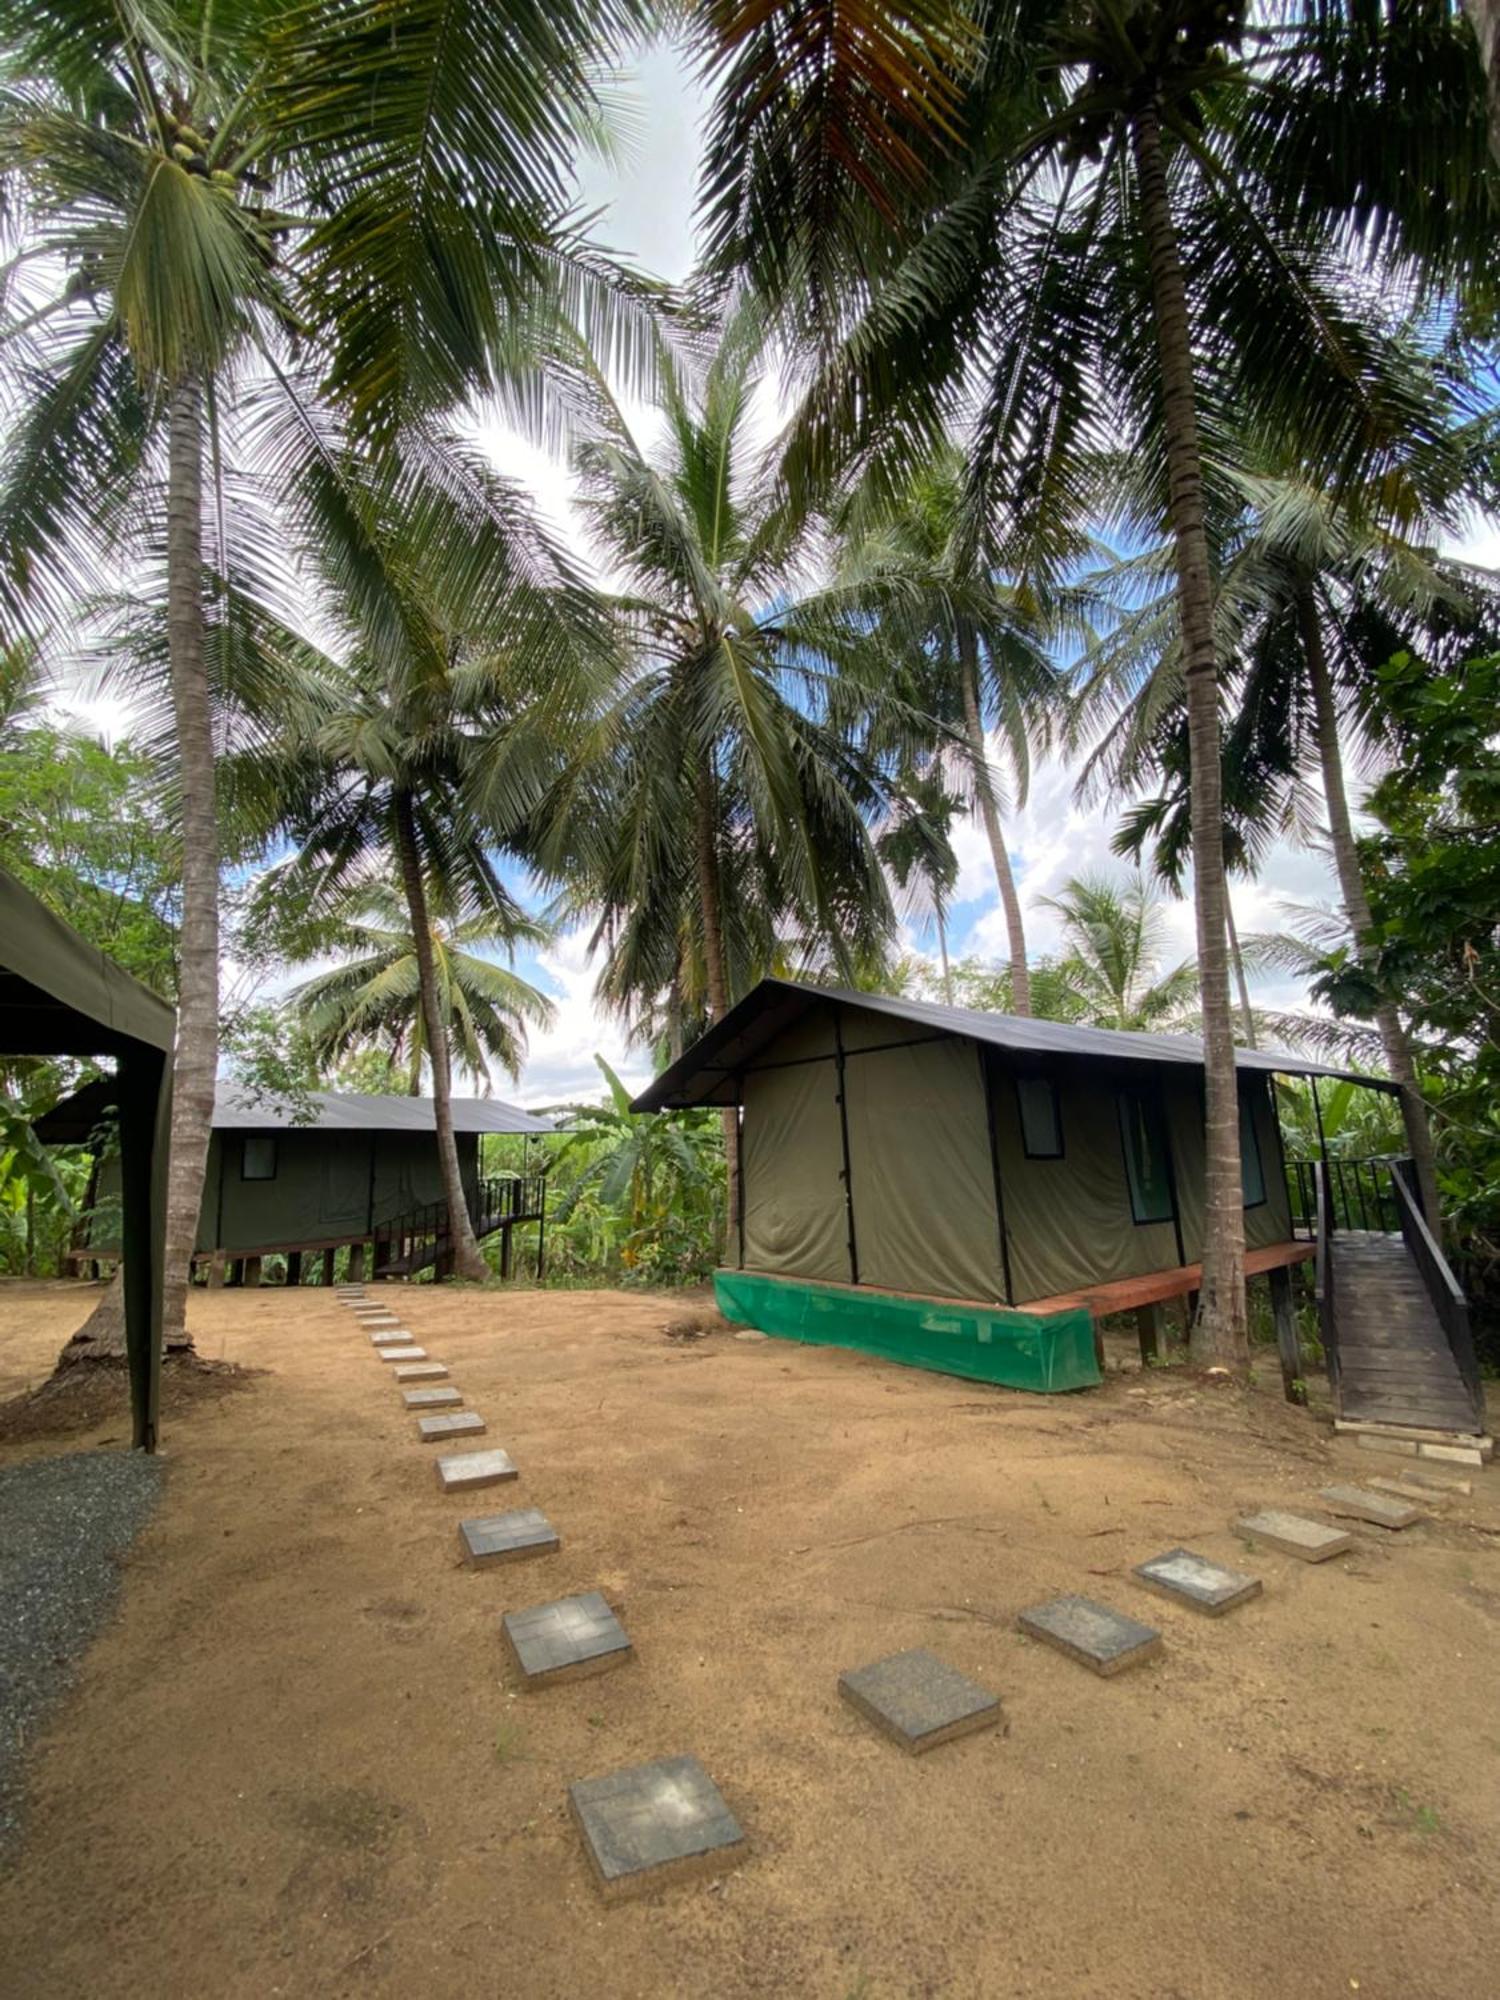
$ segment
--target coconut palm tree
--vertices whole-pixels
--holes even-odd
[[[1161,1032],[1190,1025],[1197,995],[1197,971],[1191,958],[1163,971],[1161,964],[1164,924],[1162,907],[1139,874],[1121,885],[1100,874],[1069,878],[1058,897],[1038,897],[1037,904],[1061,917],[1065,948],[1056,968],[1065,992],[1078,1005],[1078,1017],[1096,1026],[1134,1031]]]
[[[350,891],[317,936],[317,956],[335,956],[342,962],[294,987],[286,999],[320,1064],[331,1065],[367,1048],[380,1047],[406,1069],[410,1094],[418,1095],[428,1050],[419,964],[406,901],[395,886],[393,858],[381,856],[376,877]],[[515,1079],[524,1059],[528,1027],[548,1025],[555,1013],[551,1000],[510,968],[478,952],[497,948],[511,954],[519,942],[543,943],[549,931],[514,905],[462,916],[456,911],[446,883],[427,882],[426,899],[433,918],[431,945],[440,1011],[447,1028],[453,1065],[489,1092],[491,1063]],[[303,938],[301,956],[314,939]]]
[[[258,884],[252,930],[274,939],[279,902],[289,902],[291,935],[314,939],[385,857],[393,860],[412,948],[455,1270],[466,1278],[487,1275],[464,1203],[451,1110],[451,1047],[436,940],[441,914],[515,931],[523,922],[499,875],[495,854],[537,801],[559,751],[546,732],[560,729],[570,689],[593,689],[587,669],[613,660],[612,635],[597,606],[520,495],[464,446],[431,430],[405,439],[368,467],[336,426],[329,426],[308,462],[305,502],[322,603],[339,647],[286,713],[277,740],[250,758],[240,786],[296,849]]]
[[[657,363],[665,441],[649,454],[596,379],[595,436],[577,449],[584,515],[600,555],[624,586],[617,606],[631,654],[623,682],[536,819],[530,857],[595,912],[607,953],[601,992],[632,1012],[669,990],[688,1015],[711,1025],[778,956],[825,953],[844,966],[882,942],[894,919],[869,824],[884,800],[885,780],[859,733],[875,657],[848,593],[812,581],[817,545],[807,525],[787,514],[760,473],[750,434],[765,331],[758,314],[744,309],[729,320],[699,381],[662,344]],[[733,1213],[738,1123],[728,1111],[724,1123]]]
[[[838,574],[843,585],[863,596],[873,641],[894,651],[893,668],[915,706],[943,725],[933,749],[946,775],[960,779],[984,828],[1007,929],[1013,1012],[1029,1016],[1031,1003],[1023,912],[1002,827],[1002,808],[1025,802],[1033,745],[1043,740],[1060,707],[1062,680],[1043,643],[1043,623],[1034,606],[988,568],[961,530],[962,460],[955,446],[943,445],[892,502],[856,500],[848,512]],[[1007,787],[994,768],[988,746],[990,732],[996,733],[1009,767]]]
[[[1402,482],[1403,520],[1390,517],[1380,488],[1336,496],[1297,472],[1238,474],[1240,508],[1218,534],[1216,617],[1231,717],[1224,739],[1224,792],[1233,826],[1226,825],[1226,859],[1244,854],[1251,825],[1259,845],[1282,830],[1328,844],[1349,934],[1363,952],[1373,940],[1369,903],[1358,860],[1346,762],[1379,763],[1395,752],[1395,734],[1381,697],[1381,668],[1402,650],[1448,665],[1500,643],[1500,575],[1438,554],[1438,540],[1459,530],[1466,503],[1484,492],[1483,434],[1455,433],[1447,464],[1428,458],[1423,496],[1414,477]],[[1084,782],[1104,781],[1118,796],[1164,775],[1174,782],[1177,820],[1189,804],[1189,775],[1178,752],[1182,707],[1182,662],[1175,600],[1169,589],[1147,587],[1162,553],[1147,551],[1098,581],[1101,597],[1134,600],[1115,627],[1083,657],[1077,726],[1086,733],[1103,713],[1116,717],[1089,761]],[[1399,1084],[1408,1145],[1430,1222],[1439,1227],[1434,1149],[1409,1037],[1394,1001],[1385,1000],[1376,1014],[1388,1073]],[[1132,814],[1131,846],[1154,818],[1169,880],[1184,859],[1166,793]],[[1307,798],[1309,777],[1321,796]]]
[[[1231,410],[1294,446],[1314,476],[1376,462],[1414,419],[1370,301],[1384,287],[1420,312],[1491,258],[1493,169],[1486,148],[1482,83],[1468,31],[1445,9],[1332,6],[1290,11],[1267,28],[1236,0],[997,0],[977,13],[982,46],[951,59],[948,131],[926,149],[912,200],[890,185],[851,220],[851,193],[829,233],[840,288],[814,267],[817,183],[787,178],[780,151],[803,117],[798,90],[778,88],[773,64],[714,135],[710,254],[773,291],[784,323],[820,334],[804,412],[788,443],[786,479],[814,485],[854,463],[889,479],[967,409],[970,528],[1025,582],[1054,576],[1074,552],[1089,499],[1087,465],[1103,446],[1122,446],[1152,483],[1151,520],[1170,535],[1181,625],[1192,776],[1193,875],[1206,1067],[1206,1247],[1195,1346],[1201,1359],[1244,1366],[1247,1356],[1242,1210],[1221,833],[1220,710],[1207,513]],[[721,140],[731,126],[740,149],[738,172]]]
[[[11,311],[0,337],[11,451],[0,491],[0,618],[31,633],[69,624],[105,574],[137,576],[143,551],[161,540],[184,865],[164,1319],[179,1335],[207,1149],[217,1055],[219,844],[209,633],[237,521],[220,469],[218,439],[246,382],[281,381],[294,353],[371,447],[433,417],[467,391],[502,398],[513,413],[540,422],[555,408],[546,361],[555,329],[583,325],[629,372],[640,298],[569,225],[573,152],[599,125],[594,59],[644,20],[629,0],[563,0],[553,7],[435,6],[414,0],[354,11],[331,1],[126,1],[102,13],[87,0],[37,8],[0,0],[0,161],[7,226],[19,248],[5,271]]]

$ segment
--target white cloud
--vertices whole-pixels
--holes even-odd
[[[652,1066],[643,1051],[629,1049],[619,1022],[596,1007],[592,995],[595,973],[588,960],[588,926],[580,926],[562,934],[537,956],[538,981],[554,1000],[557,1016],[549,1028],[531,1030],[529,1051],[516,1096],[528,1106],[539,1107],[565,1101],[593,1101],[607,1088],[594,1058],[601,1053],[631,1089],[643,1088],[650,1078]],[[511,1096],[509,1087],[499,1093]]]

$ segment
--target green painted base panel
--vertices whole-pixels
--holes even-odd
[[[1101,1380],[1095,1354],[1091,1315],[1083,1308],[1041,1317],[1016,1309],[893,1294],[735,1270],[719,1270],[714,1281],[718,1307],[727,1319],[780,1338],[856,1349],[899,1363],[1029,1391],[1054,1392],[1097,1386]]]

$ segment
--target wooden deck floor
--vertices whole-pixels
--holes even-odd
[[[1018,1309],[1043,1315],[1086,1307],[1096,1319],[1185,1296],[1201,1288],[1202,1265],[1195,1263],[1085,1287],[1059,1295],[1017,1302]],[[1246,1277],[1258,1276],[1315,1258],[1315,1244],[1301,1238],[1246,1251]]]

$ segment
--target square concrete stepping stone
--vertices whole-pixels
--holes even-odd
[[[483,1418],[476,1412],[463,1411],[421,1417],[418,1422],[418,1437],[422,1442],[441,1442],[460,1437],[481,1434],[487,1429]]]
[[[601,1778],[578,1782],[569,1787],[569,1805],[598,1885],[606,1901],[622,1900],[679,1880],[716,1874],[742,1861],[748,1851],[744,1833],[719,1791],[697,1759],[685,1755],[635,1767]]]
[[[457,1406],[463,1402],[463,1394],[457,1387],[451,1386],[410,1388],[402,1392],[403,1402],[407,1408],[418,1410]]]
[[[418,1383],[447,1380],[449,1373],[446,1365],[432,1361],[397,1365],[393,1370],[393,1378],[399,1383]]]
[[[409,1342],[405,1344],[387,1344],[377,1348],[378,1357],[385,1363],[402,1363],[426,1361],[429,1357],[426,1350]]]
[[[560,1537],[539,1509],[524,1509],[492,1516],[475,1518],[459,1523],[459,1538],[470,1563],[475,1566],[491,1563],[526,1559],[554,1552],[560,1547]]]
[[[1110,1608],[1080,1596],[1064,1595],[1022,1612],[1017,1619],[1020,1629],[1108,1678],[1158,1655],[1163,1649],[1162,1635],[1156,1630]]]
[[[1393,1531],[1404,1529],[1421,1520],[1422,1516],[1418,1508],[1408,1503],[1354,1486],[1336,1485],[1321,1490],[1320,1497],[1327,1509],[1336,1515],[1355,1519]]]
[[[915,1755],[954,1738],[994,1726],[1000,1720],[1001,1706],[997,1698],[926,1649],[911,1649],[840,1675],[837,1687],[842,1698],[902,1748]]]
[[[558,1681],[594,1676],[630,1660],[634,1650],[622,1626],[600,1591],[594,1591],[504,1615],[501,1633],[528,1688],[537,1688]]]
[[[1241,1519],[1236,1525],[1236,1531],[1289,1555],[1311,1563],[1320,1562],[1347,1551],[1353,1546],[1353,1537],[1346,1532],[1276,1509],[1266,1509]]]
[[[481,1488],[516,1479],[518,1472],[506,1451],[497,1448],[444,1455],[435,1461],[438,1484],[446,1492],[459,1492]]]
[[[1431,1482],[1420,1481],[1413,1477],[1401,1478],[1374,1476],[1367,1481],[1369,1488],[1429,1507],[1442,1504],[1446,1499],[1454,1497],[1454,1489],[1434,1488]],[[1462,1491],[1469,1490],[1466,1484]]]
[[[1170,1598],[1214,1617],[1263,1593],[1263,1582],[1257,1577],[1224,1566],[1179,1547],[1135,1567],[1133,1574],[1144,1584]]]
[[[416,1344],[414,1338],[409,1329],[399,1327],[381,1328],[369,1334],[370,1342],[374,1347],[400,1346]]]

